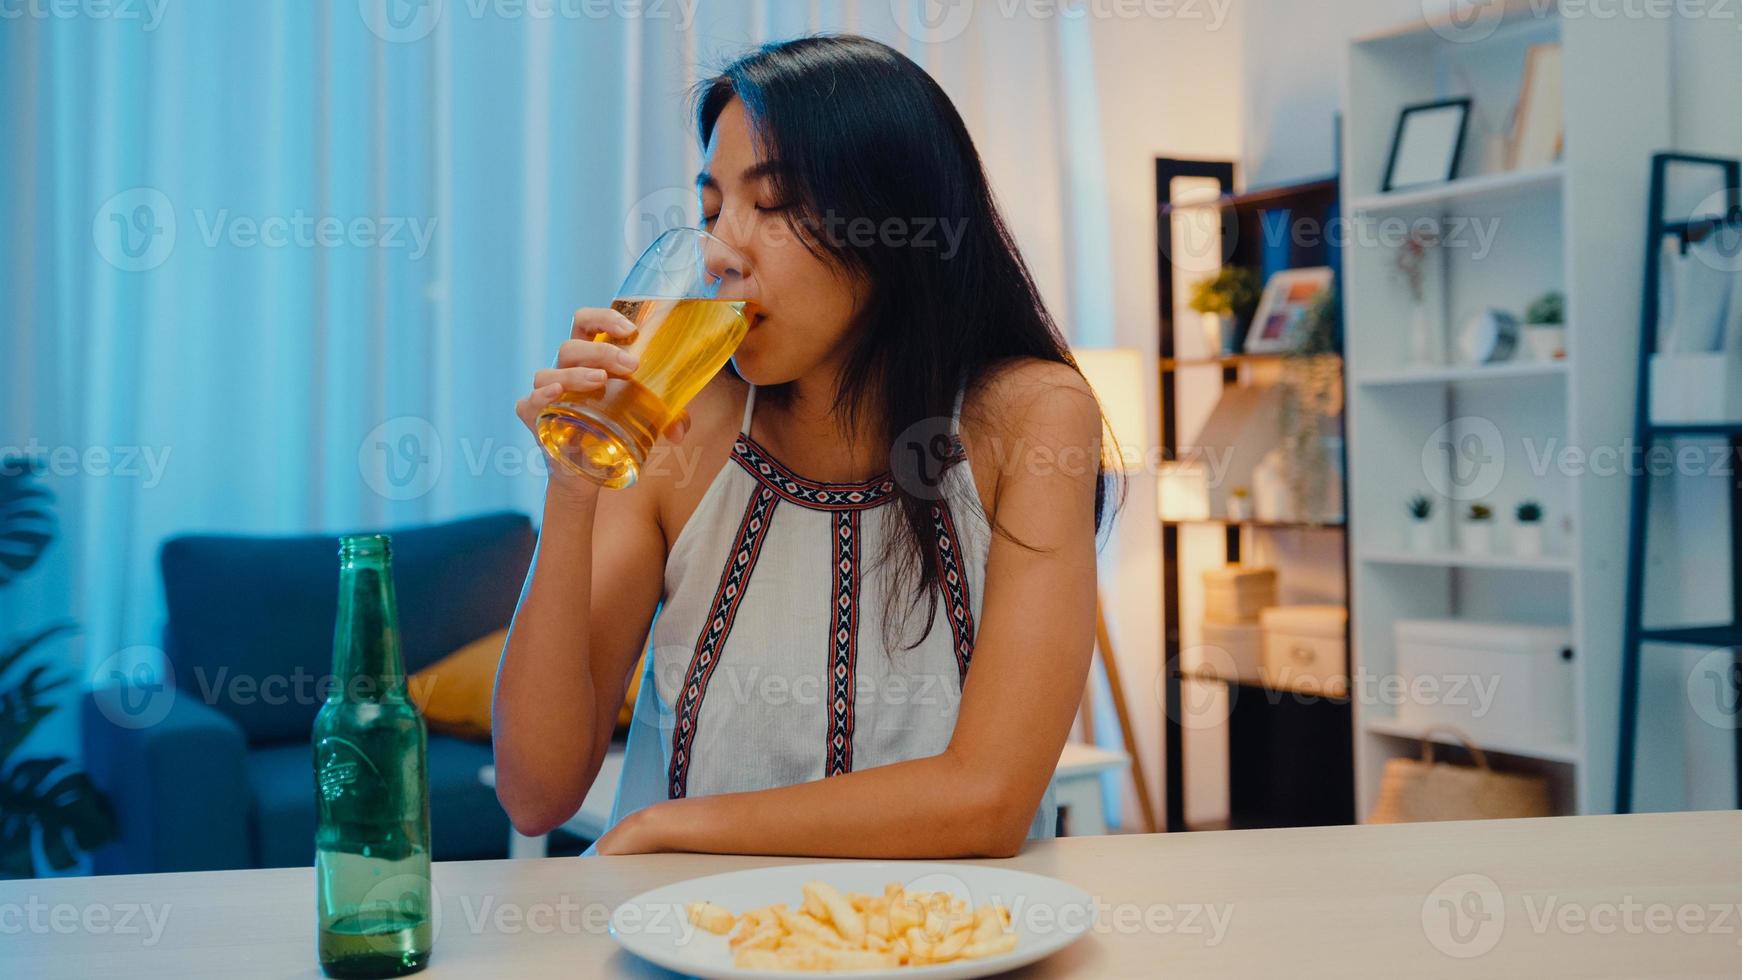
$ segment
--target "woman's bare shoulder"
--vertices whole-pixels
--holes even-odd
[[[1100,408],[1087,381],[1073,365],[1033,358],[1018,358],[996,366],[970,384],[964,398],[960,428],[985,512],[995,515],[1003,491],[1026,475],[1066,472],[1093,476],[1100,449]]]
[[[1041,436],[1072,442],[1095,440],[1100,411],[1090,385],[1073,365],[1036,358],[1015,358],[995,366],[971,384],[964,397],[963,428],[967,438],[1012,438]]]

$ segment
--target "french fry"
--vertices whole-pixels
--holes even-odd
[[[733,930],[734,916],[725,908],[710,901],[690,903],[688,907],[688,918],[690,922],[707,931],[717,934],[723,935]]]
[[[931,954],[935,962],[943,962],[957,958],[969,943],[972,933],[965,928],[951,933],[935,945]]]
[[[828,911],[828,921],[832,922],[843,939],[855,946],[862,945],[865,933],[863,918],[839,892],[825,882],[806,882],[802,887],[808,901],[813,895]]]
[[[961,956],[965,959],[974,959],[1002,955],[1013,951],[1017,944],[1017,936],[1013,933],[1002,933],[994,939],[971,943],[962,950]]]
[[[846,971],[922,965],[1000,955],[1014,949],[1018,939],[1010,929],[1010,910],[1000,905],[973,906],[969,901],[941,891],[909,892],[898,882],[887,883],[881,895],[841,891],[822,881],[809,881],[801,886],[802,900],[795,911],[783,902],[746,911],[736,917],[714,902],[698,902],[688,905],[690,921],[715,934],[733,932],[728,941],[737,966],[751,969],[789,971]]]
[[[803,888],[803,900],[800,906],[800,910],[822,921],[829,921],[830,917],[827,907],[822,903],[819,896],[808,885]]]

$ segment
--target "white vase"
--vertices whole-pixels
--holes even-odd
[[[1543,553],[1543,530],[1540,522],[1518,523],[1514,533],[1514,550],[1517,557],[1533,559],[1541,557]]]
[[[1248,518],[1248,498],[1239,496],[1230,495],[1226,502],[1226,518],[1231,521],[1242,521]]]
[[[1442,364],[1444,356],[1444,345],[1440,338],[1433,319],[1425,303],[1417,303],[1412,313],[1410,326],[1411,362],[1416,365],[1431,366]]]
[[[1465,523],[1460,534],[1460,544],[1466,553],[1486,555],[1492,551],[1492,523],[1484,521],[1471,521]]]
[[[1216,314],[1206,312],[1200,314],[1200,323],[1204,344],[1205,356],[1213,358],[1222,354],[1222,340],[1221,317]]]
[[[1429,520],[1421,519],[1412,519],[1409,526],[1409,541],[1411,550],[1417,553],[1430,554],[1439,550],[1438,527]]]
[[[1522,331],[1524,344],[1533,360],[1544,362],[1565,358],[1566,328],[1560,325],[1526,325]]]

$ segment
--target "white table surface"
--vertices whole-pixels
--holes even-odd
[[[1724,812],[1062,839],[1037,843],[1005,864],[1074,882],[1106,904],[1097,931],[1022,976],[1161,977],[1399,977],[1742,976],[1742,812]],[[315,977],[312,869],[287,869],[0,882],[0,973],[8,977]],[[578,977],[662,974],[619,951],[603,926],[611,907],[644,889],[690,877],[790,859],[665,854],[648,856],[438,863],[434,869],[442,918],[428,977]],[[1456,924],[1444,917],[1447,905],[1466,910]],[[1219,935],[1209,925],[1211,912],[1224,924]],[[145,911],[161,926],[154,939]]]

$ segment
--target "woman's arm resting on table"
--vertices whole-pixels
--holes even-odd
[[[600,854],[667,850],[844,857],[925,858],[1010,855],[1018,852],[1054,770],[1079,704],[1093,646],[1095,589],[1094,481],[1102,431],[1099,411],[1083,379],[1063,365],[1030,362],[1008,370],[988,385],[981,415],[1001,422],[992,438],[1004,441],[995,521],[1006,533],[994,533],[972,664],[951,742],[942,754],[775,789],[666,801],[633,814],[599,841]]]

